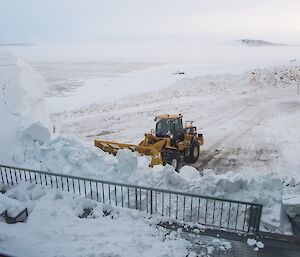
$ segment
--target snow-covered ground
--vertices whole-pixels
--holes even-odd
[[[101,138],[112,141],[120,141],[128,143],[138,143],[144,133],[149,131],[154,126],[153,117],[161,113],[183,113],[186,120],[194,120],[200,132],[204,134],[205,142],[199,162],[194,165],[200,169],[212,169],[218,173],[234,170],[239,170],[250,167],[275,171],[283,169],[282,165],[288,165],[288,162],[283,163],[282,158],[289,159],[293,156],[287,149],[286,144],[293,144],[296,148],[299,137],[297,129],[300,101],[298,90],[300,75],[298,66],[253,70],[240,75],[219,75],[198,77],[191,79],[182,79],[172,86],[157,92],[143,94],[133,97],[129,97],[109,103],[93,104],[86,108],[50,115],[57,130],[63,133],[78,135],[90,141]],[[280,127],[281,119],[286,120]],[[292,163],[297,162],[297,158],[293,158]]]
[[[50,86],[46,99],[46,104],[49,112],[58,112],[80,108],[95,103],[102,103],[114,101],[122,97],[157,91],[172,85],[183,78],[191,78],[209,74],[213,75],[220,74],[241,74],[251,69],[279,66],[300,65],[300,47],[287,45],[251,47],[233,43],[238,41],[223,43],[201,41],[192,41],[187,45],[175,41],[171,44],[161,43],[142,44],[136,43],[81,45],[40,45],[12,47],[5,47],[15,52],[42,74]],[[178,70],[184,74],[176,74]]]
[[[29,211],[29,216],[26,223],[19,223],[12,225],[0,221],[0,252],[16,256],[32,257],[37,256],[97,256],[101,257],[122,256],[160,256],[169,257],[196,256],[190,251],[191,243],[181,238],[178,232],[170,233],[166,230],[156,226],[156,222],[145,215],[137,211],[111,207],[83,197],[75,196],[69,193],[52,190],[32,184],[23,183],[9,190],[4,194],[0,194],[0,208],[6,208],[10,215],[14,216],[21,210],[27,207]],[[91,214],[86,218],[79,218],[87,208],[93,209]]]
[[[104,178],[148,185],[156,185],[224,197],[264,203],[263,225],[270,230],[290,231],[286,218],[281,212],[281,197],[299,191],[299,178],[298,173],[300,165],[297,155],[299,151],[299,115],[300,97],[297,92],[300,81],[300,73],[297,60],[292,62],[283,57],[280,65],[272,68],[271,61],[277,64],[278,60],[262,56],[262,60],[258,60],[256,64],[250,61],[246,65],[237,57],[238,68],[231,63],[216,65],[185,65],[178,67],[170,65],[159,66],[127,74],[116,83],[124,94],[120,99],[104,99],[85,107],[70,111],[52,114],[51,119],[57,131],[82,137],[92,144],[94,139],[100,139],[130,143],[137,143],[143,138],[143,134],[154,127],[153,117],[162,113],[183,113],[186,120],[194,120],[199,131],[204,134],[205,141],[199,161],[194,166],[205,175],[201,177],[195,173],[190,180],[183,174],[168,176],[159,167],[149,174],[145,172],[141,172],[141,168],[126,178],[107,172]],[[123,91],[122,80],[126,86],[140,77],[136,74],[142,74],[145,81],[141,84],[145,91],[154,89],[147,86],[149,76],[153,79],[160,78],[162,89],[152,92],[138,94],[138,90]],[[178,70],[186,73],[179,76],[171,73]],[[252,53],[259,54],[261,51],[251,49]],[[245,70],[255,66],[264,68]],[[164,74],[167,80],[163,80],[160,74]],[[105,96],[106,90],[99,90]],[[215,75],[202,75],[206,72]],[[130,93],[137,94],[130,97]]]
[[[183,113],[187,120],[194,120],[200,132],[204,134],[205,141],[199,161],[194,165],[205,176],[195,175],[189,180],[182,180],[175,175],[167,182],[165,174],[156,180],[158,173],[146,174],[140,172],[127,178],[127,182],[178,188],[199,193],[260,202],[264,204],[263,224],[269,230],[280,229],[287,232],[290,228],[286,227],[286,219],[281,214],[281,197],[292,192],[299,192],[299,176],[300,162],[298,157],[300,136],[299,124],[300,116],[300,97],[297,92],[300,79],[300,71],[298,66],[261,69],[249,71],[241,75],[223,75],[203,76],[190,79],[182,79],[172,86],[155,93],[148,93],[134,97],[129,97],[107,104],[94,104],[86,108],[52,115],[52,119],[58,130],[66,134],[73,133],[85,138],[92,143],[95,138],[132,143],[138,143],[144,133],[154,127],[153,117],[161,113]],[[110,176],[107,172],[106,178],[117,179],[115,175]],[[178,176],[186,177],[180,174]]]
[[[258,202],[264,204],[261,229],[291,234],[291,226],[288,216],[293,219],[299,216],[300,170],[299,154],[300,150],[300,97],[298,93],[300,78],[299,58],[291,62],[290,55],[281,62],[271,59],[277,67],[270,67],[270,60],[261,63],[256,70],[253,62],[244,66],[239,62],[232,66],[218,70],[211,75],[204,75],[197,64],[179,66],[172,64],[143,66],[142,71],[136,68],[129,72],[122,72],[112,76],[112,92],[102,83],[98,91],[96,83],[88,82],[67,92],[63,89],[63,97],[60,90],[48,91],[47,98],[48,107],[54,106],[50,116],[51,126],[47,118],[42,97],[44,82],[26,65],[16,58],[2,53],[0,65],[2,91],[1,100],[1,118],[6,121],[5,133],[1,133],[1,141],[7,148],[1,148],[1,163],[26,167],[143,185],[160,187],[241,200]],[[107,154],[93,146],[93,140],[97,138],[133,143],[137,143],[154,125],[153,118],[160,113],[183,113],[185,120],[194,120],[199,132],[203,133],[205,140],[199,161],[192,167],[184,167],[178,174],[169,166],[148,167],[149,159],[124,150],[115,157]],[[3,225],[5,231],[2,235],[12,248],[16,235],[27,237],[27,229],[16,230],[10,226]],[[54,198],[53,193],[48,193],[38,205],[45,205]],[[77,229],[91,225],[73,224],[73,218],[64,221]],[[41,232],[33,229],[37,241]],[[178,70],[185,71],[184,75],[172,74]],[[65,237],[70,238],[73,236],[65,230]],[[47,128],[51,131],[55,126],[55,135],[51,135]],[[54,201],[53,206],[60,205],[59,201]],[[45,217],[52,216],[45,210]],[[51,238],[51,234],[43,234],[47,238]],[[101,77],[95,80],[101,81],[106,78]],[[128,221],[129,227],[131,223],[129,214]],[[215,63],[210,69],[216,69]],[[101,219],[94,222],[106,222]],[[128,89],[131,82],[136,82]],[[41,251],[49,249],[41,247]],[[156,87],[151,86],[157,81]],[[141,223],[145,223],[141,217]]]
[[[93,103],[102,103],[115,101],[123,97],[134,96],[144,93],[154,93],[160,90],[173,85],[178,81],[187,78],[192,78],[209,74],[213,75],[220,74],[241,74],[247,70],[285,65],[285,66],[296,65],[300,63],[300,47],[290,47],[284,46],[275,48],[269,47],[253,48],[238,46],[205,46],[199,45],[193,54],[187,52],[187,56],[180,56],[175,59],[169,58],[158,57],[154,59],[148,56],[144,59],[138,58],[132,59],[118,60],[110,62],[91,62],[85,61],[67,62],[63,61],[58,65],[52,62],[44,63],[32,61],[33,66],[45,76],[50,85],[54,83],[60,85],[50,92],[52,96],[46,98],[47,109],[51,112],[60,112],[66,110],[71,110],[87,106]],[[72,67],[72,71],[68,79],[64,78],[70,69]],[[47,77],[48,73],[50,69],[55,79]],[[177,50],[172,54],[176,56]],[[57,81],[60,76],[62,78]],[[180,72],[185,74],[178,74]]]

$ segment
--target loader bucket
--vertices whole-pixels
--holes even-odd
[[[143,146],[139,145],[127,144],[115,142],[105,141],[95,140],[95,146],[103,150],[104,151],[109,153],[115,155],[119,149],[129,149],[133,152],[137,152],[141,154],[142,155],[150,156],[151,158],[150,166],[152,167],[154,165],[159,165],[159,164],[163,165],[163,162],[161,154],[159,150],[151,146]]]

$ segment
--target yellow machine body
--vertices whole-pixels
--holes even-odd
[[[138,145],[107,141],[95,140],[95,146],[102,149],[102,150],[111,154],[115,155],[119,149],[130,149],[131,151],[140,153],[142,155],[150,156],[151,158],[150,166],[169,163],[171,164],[173,154],[175,159],[180,160],[179,155],[191,156],[189,149],[192,147],[193,149],[192,150],[196,152],[196,155],[192,162],[195,162],[199,155],[196,150],[200,151],[198,146],[203,145],[203,138],[202,134],[197,134],[196,127],[193,127],[192,122],[187,122],[183,129],[182,122],[182,115],[169,115],[168,114],[164,115],[156,116],[155,121],[159,121],[164,120],[163,122],[166,124],[172,124],[177,122],[179,125],[180,132],[181,130],[180,123],[182,127],[182,133],[180,134],[180,138],[176,139],[172,134],[169,134],[161,136],[156,134],[154,131],[150,133],[145,134],[144,138]],[[196,147],[193,147],[192,146],[196,145]]]

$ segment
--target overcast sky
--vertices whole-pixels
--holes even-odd
[[[179,38],[183,40],[193,38],[223,40],[229,40],[241,38],[254,38],[286,43],[300,43],[300,0],[294,0],[156,0],[18,0],[0,0],[0,42],[26,42],[35,43],[76,42],[93,42],[118,40],[160,40],[166,38]]]

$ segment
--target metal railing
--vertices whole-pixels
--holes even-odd
[[[5,219],[8,224],[14,224],[18,222],[24,222],[28,216],[28,209],[26,208],[19,213],[19,214],[14,217],[12,217],[9,215],[7,210],[3,211],[0,215],[0,217],[6,218]]]
[[[254,203],[224,199],[194,194],[133,185],[106,181],[61,174],[47,172],[0,165],[0,182],[11,185],[17,184],[21,181],[27,181],[32,183],[44,185],[78,194],[94,200],[112,205],[136,209],[151,214],[157,214],[172,219],[195,223],[216,228],[225,229],[242,232],[255,233],[259,231],[262,209],[262,205]]]

